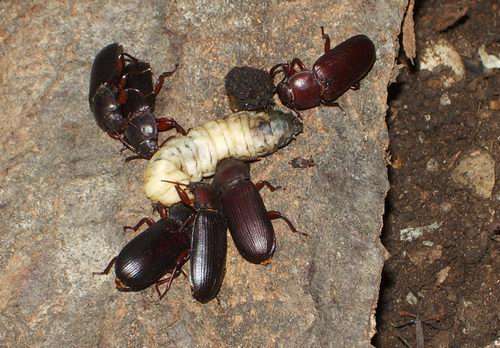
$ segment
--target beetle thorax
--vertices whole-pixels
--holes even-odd
[[[288,78],[288,79],[278,85],[278,94],[282,102],[287,106],[298,109],[305,109],[319,105],[321,100],[321,87],[313,71],[308,70],[304,71],[301,71]]]

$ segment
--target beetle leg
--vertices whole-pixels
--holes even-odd
[[[153,206],[153,210],[156,210],[160,216],[160,218],[164,219],[168,218],[168,208],[158,202],[152,204]]]
[[[172,275],[169,275],[168,277],[158,280],[155,284],[155,288],[160,300],[169,289],[170,287],[168,284],[166,289],[163,294],[162,293],[159,288],[159,286],[167,282],[171,283],[171,279],[173,279]]]
[[[146,223],[150,228],[155,222],[151,217],[146,217],[144,218],[143,218],[134,226],[133,227],[129,226],[124,226],[123,229],[125,233],[127,229],[130,229],[134,231],[135,232],[143,225]]]
[[[134,156],[130,156],[126,158],[125,157],[125,162],[128,162],[133,160],[140,159],[146,160],[150,159],[150,158],[142,156],[143,155],[132,155]]]
[[[151,68],[147,68],[143,70],[135,70],[127,72],[125,75],[129,76],[132,75],[141,75],[148,72],[152,75],[153,73]]]
[[[159,300],[163,300],[162,299],[170,289],[172,283],[174,278],[173,276],[170,276],[167,281],[167,284],[165,290],[160,295]],[[159,289],[158,290],[159,292]]]
[[[297,230],[288,218],[287,218],[279,212],[277,211],[269,211],[268,210],[267,215],[270,220],[272,220],[280,218],[285,221],[293,233],[295,233],[307,236],[307,234],[303,232],[297,231]]]
[[[152,93],[152,94],[157,95],[161,89],[163,85],[164,81],[164,79],[173,75],[176,71],[178,67],[178,64],[176,64],[174,70],[166,72],[163,72],[158,78],[155,84],[154,90]]]
[[[178,231],[180,231],[182,230],[191,223],[192,223],[195,218],[198,215],[195,213],[193,213],[190,217],[185,220],[187,221],[184,221],[184,222],[180,227]]]
[[[281,69],[284,73],[284,64],[282,63],[276,65],[271,68],[269,73],[274,80],[275,75],[280,71],[277,69],[281,68]]]
[[[117,74],[117,76],[121,76],[123,71],[125,67],[125,64],[124,53],[120,53],[117,57],[115,63],[115,67]]]
[[[285,188],[281,186],[274,186],[267,181],[265,180],[261,180],[254,184],[254,185],[258,192],[259,191],[265,186],[272,192],[273,192],[278,189],[282,189],[284,190]]]
[[[118,86],[117,101],[118,104],[121,105],[125,104],[127,100],[128,96],[125,87],[127,79],[127,74],[123,74],[125,75],[121,76]]]
[[[324,101],[323,99],[322,104],[326,106],[332,106],[341,108],[340,107],[340,106],[338,102],[332,102]]]
[[[134,152],[137,151],[129,144],[128,144],[126,140],[122,137],[117,137],[111,136],[113,139],[118,140],[122,143],[123,147],[120,151],[121,152],[122,152],[126,149],[127,149]],[[142,158],[142,156],[137,156],[140,157]],[[126,160],[127,162],[127,159]]]
[[[175,186],[175,188],[182,202],[187,205],[191,205],[192,203],[188,195],[185,190],[180,187],[179,183],[178,182]]]
[[[330,52],[330,39],[329,35],[324,33],[324,28],[325,27],[321,26],[322,37],[325,41],[324,48],[326,54],[329,50]]]
[[[353,90],[359,90],[360,88],[360,82],[358,81],[359,82],[355,82],[350,88]]]
[[[174,128],[178,131],[177,132],[183,135],[185,135],[188,133],[172,118],[168,117],[164,117],[162,118],[156,118],[157,126],[159,132],[167,131]]]
[[[337,107],[346,115],[346,114],[345,110],[341,107],[339,103],[334,101],[332,102],[330,102],[322,100],[321,103],[326,106],[330,106]]]
[[[119,151],[121,152],[126,149],[127,149],[133,152],[136,152],[136,149],[135,149],[129,144],[127,142],[124,138],[125,137],[118,135],[120,134],[108,132],[107,134],[112,138],[121,142],[123,146],[123,148]],[[125,160],[127,162],[136,159],[150,159],[141,155],[137,154],[137,155],[127,157]]]
[[[293,68],[294,65],[297,65],[301,71],[306,70],[307,70],[303,62],[298,58],[294,58],[291,62],[290,65],[290,69]],[[296,73],[295,69],[293,69],[294,71],[294,73]]]
[[[109,136],[113,139],[118,140],[122,140],[122,138],[119,134],[111,132],[107,132],[108,136]]]
[[[282,65],[285,70],[286,77],[290,77],[297,73],[297,71],[293,68],[293,64],[286,63]],[[291,61],[294,62],[297,58],[293,58],[295,59]]]
[[[122,53],[121,55],[123,56],[123,60],[125,56],[126,57],[130,59],[129,60],[137,64],[139,61],[138,59],[127,53]]]
[[[129,287],[124,284],[123,283],[122,281],[117,278],[115,278],[115,286],[118,291],[125,292],[130,292],[133,290],[129,288]]]
[[[105,275],[109,274],[110,271],[115,262],[117,257],[115,256],[109,263],[106,267],[102,272],[92,272],[92,275]]]
[[[168,282],[166,288],[162,294],[161,293],[160,300],[161,300],[169,290],[173,281],[182,270],[181,271],[182,266],[186,263],[189,258],[190,257],[189,252],[184,252],[179,258],[177,261],[176,265],[173,270],[169,278],[163,282]]]

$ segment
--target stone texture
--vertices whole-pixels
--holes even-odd
[[[374,320],[384,252],[379,240],[385,196],[388,186],[384,157],[388,141],[385,122],[387,87],[398,46],[397,39],[406,1],[398,0],[232,2],[220,1],[208,2],[182,0],[174,2],[154,1],[92,1],[80,2],[4,1],[0,3],[0,82],[2,138],[0,142],[0,212],[2,221],[0,259],[0,346],[88,347],[154,346],[368,346],[374,331]],[[275,223],[279,247],[271,264],[265,267],[246,263],[230,244],[226,277],[217,301],[202,306],[192,299],[187,279],[177,278],[165,301],[158,302],[152,289],[137,293],[117,293],[110,277],[93,277],[91,272],[101,270],[132,236],[121,229],[152,213],[151,208],[141,189],[145,161],[124,162],[119,145],[98,129],[89,110],[87,96],[90,67],[96,52],[111,41],[121,42],[130,54],[149,60],[158,74],[180,64],[179,70],[168,80],[157,101],[158,116],[173,116],[185,127],[230,113],[224,92],[223,77],[234,66],[247,65],[264,68],[299,55],[309,67],[323,51],[319,25],[323,25],[335,44],[359,32],[370,36],[377,47],[377,61],[358,91],[349,91],[339,99],[345,114],[339,108],[322,107],[304,112],[305,130],[289,147],[251,166],[255,180],[268,179],[288,190],[262,194],[269,209],[279,209],[311,236],[306,238],[291,234],[282,222]],[[317,166],[305,170],[291,168],[288,160],[298,157],[313,158]]]
[[[489,153],[483,150],[476,150],[465,156],[461,159],[459,164],[454,168],[451,174],[453,181],[462,186],[472,189],[477,196],[488,199],[492,196],[492,192],[495,184],[495,161]]]

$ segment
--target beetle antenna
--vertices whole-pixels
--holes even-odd
[[[187,188],[189,187],[189,184],[186,184],[179,182],[167,180],[160,180],[163,182],[174,184],[179,186],[183,186]]]

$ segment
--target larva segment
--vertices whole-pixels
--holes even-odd
[[[222,135],[228,132],[225,123],[220,124],[219,120],[213,120],[215,121],[210,121],[200,126],[194,128],[205,129],[208,133],[212,140],[215,147],[215,152],[211,154],[217,159],[228,157],[230,156],[229,151],[229,147],[232,145],[227,143],[227,139]],[[190,135],[191,132],[188,132],[188,135]]]
[[[240,120],[242,118],[238,115],[226,118],[226,124],[227,122],[229,132],[227,136],[229,138],[231,138],[232,148],[230,148],[230,152],[231,156],[239,158],[244,157],[248,157],[252,155],[247,149],[246,140],[242,128],[243,126]]]
[[[190,137],[193,141],[197,149],[199,164],[200,168],[202,172],[209,172],[213,170],[218,163],[217,157],[212,155],[216,153],[216,146],[213,142],[207,131],[203,128],[193,128],[190,132]]]
[[[210,121],[189,130],[185,137],[179,134],[167,140],[163,146],[152,156],[144,175],[144,190],[148,198],[155,202],[168,206],[180,201],[174,182],[188,183],[201,181],[203,177],[207,177],[214,174],[217,163],[224,158],[233,157],[241,159],[265,156],[288,144],[298,134],[302,131],[302,123],[295,115],[279,111],[263,112],[258,113],[243,111],[223,119]]]

